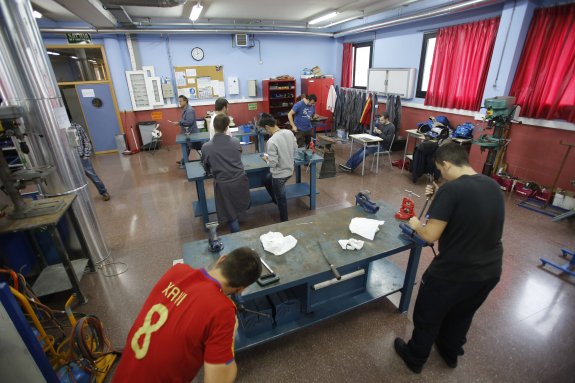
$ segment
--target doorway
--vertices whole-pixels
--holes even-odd
[[[91,138],[96,153],[106,153],[116,151],[115,136],[123,132],[110,75],[103,47],[99,45],[67,45],[65,46],[48,46],[47,50],[71,121],[78,123],[84,126]]]

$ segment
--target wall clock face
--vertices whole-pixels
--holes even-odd
[[[196,47],[192,49],[191,54],[192,58],[197,61],[201,61],[204,57],[204,53],[203,49],[199,48],[200,47]]]

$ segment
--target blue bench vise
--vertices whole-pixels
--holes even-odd
[[[356,201],[356,206],[360,205],[362,209],[366,212],[371,214],[375,214],[379,209],[379,206],[375,203],[370,200],[370,197],[371,193],[367,190],[359,192],[355,197]]]

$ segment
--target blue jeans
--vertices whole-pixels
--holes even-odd
[[[93,182],[97,189],[100,195],[103,195],[107,193],[107,189],[102,181],[96,173],[90,158],[80,158],[85,171],[86,176]]]
[[[349,167],[353,170],[359,166],[362,163],[363,159],[363,153],[364,149],[362,148],[355,152],[349,159],[345,165]],[[366,148],[366,151],[365,155],[366,159],[369,155],[375,154],[378,150],[378,146],[373,145],[375,146],[370,146]]]
[[[268,192],[272,199],[272,201],[278,205],[280,216],[280,222],[288,221],[287,199],[286,198],[285,184],[290,177],[282,178],[273,178],[270,172],[265,176],[264,184]]]

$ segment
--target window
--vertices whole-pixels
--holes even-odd
[[[426,33],[424,36],[422,48],[417,86],[416,97],[421,98],[425,98],[426,95],[430,77],[431,67],[435,50],[435,46],[436,42],[437,32],[433,32],[431,33]]]
[[[353,45],[353,88],[367,88],[368,74],[369,68],[371,68],[372,58],[372,52],[373,42],[368,42],[366,43],[359,43]]]

